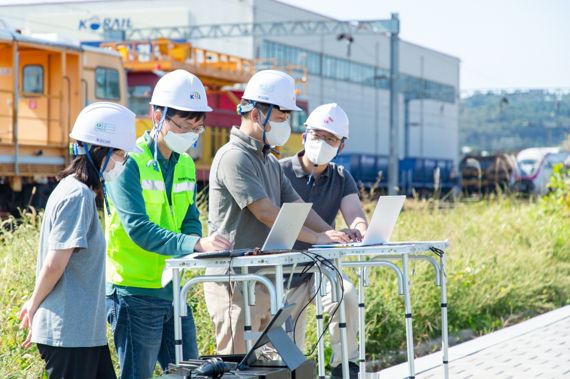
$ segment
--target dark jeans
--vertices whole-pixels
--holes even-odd
[[[96,379],[116,379],[116,375],[113,366],[109,350],[108,345],[93,347],[78,347],[74,348],[64,347],[57,347],[41,344],[37,344],[38,349],[41,357],[46,363],[46,371],[49,379],[71,379],[75,378]]]
[[[165,371],[170,363],[175,363],[174,322],[172,302],[166,300],[148,296],[121,296],[115,293],[107,297],[107,318],[112,328],[115,346],[119,358],[121,371],[120,375],[121,379],[143,379],[152,378],[157,360]],[[198,354],[195,325],[191,309],[188,309],[188,316],[182,318],[183,359],[198,359]]]

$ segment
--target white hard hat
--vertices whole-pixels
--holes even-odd
[[[303,110],[296,105],[295,82],[291,76],[283,72],[274,70],[262,70],[253,75],[247,84],[242,98],[253,101],[276,105],[282,110],[297,111]]]
[[[150,103],[151,105],[167,107],[183,111],[200,112],[211,112],[212,110],[207,103],[207,98],[205,89],[200,79],[186,70],[178,69],[164,75],[157,83],[154,89]]]
[[[305,122],[305,126],[310,129],[315,129],[327,131],[341,139],[343,138],[347,139],[349,136],[349,120],[347,115],[343,109],[336,103],[331,103],[329,104],[324,104],[319,106],[312,111]]]
[[[117,103],[105,102],[97,102],[89,105],[82,109],[75,121],[70,137],[78,141],[90,144],[124,150],[127,152],[141,152],[136,143],[135,114],[125,107]]]

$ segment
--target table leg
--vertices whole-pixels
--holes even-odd
[[[282,265],[278,265],[276,266],[275,267],[275,281],[276,281],[275,285],[277,298],[277,302],[278,308],[280,308],[284,306],[285,302],[284,296],[283,271],[283,267]]]
[[[246,352],[250,350],[253,344],[252,340],[249,338],[249,333],[252,329],[251,322],[250,296],[249,285],[249,281],[245,281],[241,283],[242,289],[244,308],[244,336]],[[248,267],[242,267],[241,270],[242,274],[248,274]],[[228,285],[232,286],[232,283],[228,283]]]
[[[316,309],[317,333],[317,339],[323,334],[324,329],[323,320],[323,314],[322,295],[319,289],[322,284],[322,278],[318,275],[314,275],[315,279],[315,291],[318,291],[315,299]],[[325,379],[325,367],[324,342],[324,338],[318,341],[317,345],[318,373],[319,379]]]
[[[441,307],[442,329],[442,344],[443,360],[444,378],[449,379],[448,355],[448,333],[447,304],[446,281],[446,259],[445,253],[440,257],[441,267]]]
[[[341,336],[342,367],[343,379],[350,379],[349,370],[349,364],[347,346],[346,316],[345,302],[343,300],[339,302],[339,328]],[[341,264],[340,259],[336,259],[335,264],[339,271],[341,270]],[[342,287],[341,283],[336,283],[338,290],[342,292]],[[342,282],[342,277],[338,279]],[[340,296],[341,292],[339,292]]]
[[[364,379],[366,374],[365,342],[366,341],[365,322],[365,268],[360,266],[359,271],[359,277],[358,300],[359,331],[359,378]],[[362,260],[361,256],[358,260]]]
[[[174,323],[175,363],[178,364],[182,361],[183,357],[182,332],[181,318],[180,311],[181,303],[185,304],[185,299],[180,299],[180,285],[179,268],[173,268],[172,271],[173,293],[173,305]]]
[[[414,358],[414,345],[413,340],[412,317],[412,310],[410,298],[410,290],[409,267],[409,259],[408,254],[403,253],[402,257],[403,269],[403,276],[404,294],[405,316],[406,327],[407,347],[407,354],[410,379],[415,377]]]

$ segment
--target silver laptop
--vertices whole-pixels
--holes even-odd
[[[312,203],[284,203],[281,208],[275,221],[262,247],[262,251],[270,252],[272,250],[288,250],[292,249],[312,207]],[[252,251],[252,247],[248,249],[243,249],[227,250],[197,253],[193,254],[192,257],[198,259],[221,258],[237,257],[242,256]],[[162,287],[166,286],[172,279],[172,270],[164,268],[162,275]]]
[[[312,207],[312,203],[305,203],[300,202],[296,203],[284,203],[281,208],[275,221],[262,247],[262,251],[275,250],[285,250],[292,249]]]
[[[274,250],[288,250],[292,249],[308,215],[312,207],[312,203],[284,203],[281,208],[273,225],[261,249],[262,251],[267,252]],[[198,259],[207,258],[222,258],[242,256],[252,251],[253,248],[248,248],[207,252],[194,254],[193,257]]]
[[[335,247],[357,247],[383,244],[389,241],[404,203],[405,199],[405,196],[381,196],[379,199],[370,222],[365,236],[361,242],[349,243],[318,245],[313,245],[314,248]]]

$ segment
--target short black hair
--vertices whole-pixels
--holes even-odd
[[[265,116],[268,113],[271,106],[271,104],[259,102],[255,102],[255,108],[257,108],[259,112],[260,110]],[[244,107],[248,105],[252,103],[250,101],[246,99],[244,99],[240,100],[240,107]],[[241,116],[247,119],[249,119],[250,118],[251,110],[250,111],[241,113]],[[273,107],[278,109],[278,107],[274,105],[273,106]]]
[[[183,119],[194,120],[198,121],[201,120],[205,120],[206,116],[206,112],[204,112],[184,111],[172,108],[168,108],[165,118],[170,119],[174,117],[175,116],[177,116]],[[164,112],[164,107],[157,107],[155,108],[161,110],[161,112]]]
[[[99,170],[106,155],[107,155],[111,148],[94,145],[88,150],[94,163],[90,163],[86,155],[79,155],[73,158],[70,164],[56,176],[57,180],[59,181],[68,176],[73,175],[78,180],[90,188],[95,191],[101,188],[101,184],[99,176]],[[86,148],[86,144],[78,140],[78,145]]]

